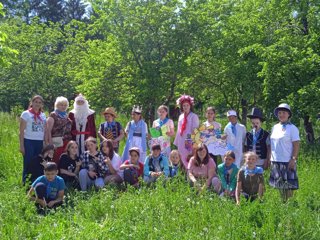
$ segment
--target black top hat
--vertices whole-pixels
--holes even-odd
[[[263,116],[262,110],[259,108],[253,107],[251,111],[251,114],[248,114],[247,117],[251,119],[255,118],[259,118],[262,122],[263,121],[266,119]]]

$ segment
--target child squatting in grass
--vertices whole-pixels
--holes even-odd
[[[28,197],[29,197],[31,201],[35,201],[37,208],[54,208],[61,205],[63,202],[65,186],[65,182],[61,177],[57,176],[58,172],[57,165],[53,162],[48,162],[44,168],[44,175],[39,177],[33,182],[31,187],[28,193]]]

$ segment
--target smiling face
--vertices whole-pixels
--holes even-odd
[[[139,159],[139,154],[135,151],[130,151],[130,159],[132,164],[137,164]]]
[[[253,154],[250,154],[246,156],[245,160],[246,164],[249,169],[254,169],[256,165],[257,159],[257,155]]]
[[[89,142],[85,142],[87,143],[85,144],[87,149],[90,153],[94,153],[96,150],[97,144],[92,141],[87,141]]]
[[[66,111],[68,107],[68,103],[66,102],[59,102],[56,106],[57,110],[61,112],[65,112]]]
[[[160,119],[162,120],[166,118],[168,113],[167,112],[164,108],[159,108],[157,112]]]
[[[289,116],[290,116],[289,112],[284,110],[279,110],[278,113],[278,118],[281,123],[284,123],[288,121],[289,120]]]
[[[190,112],[191,108],[191,106],[189,102],[184,102],[182,105],[183,112],[188,114]]]
[[[39,111],[43,106],[43,101],[39,98],[35,98],[32,102],[32,107],[35,111]]]
[[[197,151],[198,157],[202,160],[200,161],[204,160],[205,156],[206,158],[207,152],[207,151],[205,147],[198,149]]]
[[[78,152],[78,145],[75,143],[74,143],[70,145],[68,149],[68,152],[70,156],[76,156]]]
[[[178,153],[176,152],[171,152],[170,155],[170,160],[173,165],[178,165],[180,161],[180,157]]]

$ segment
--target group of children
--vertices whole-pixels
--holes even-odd
[[[107,108],[104,113],[107,122],[101,124],[99,129],[100,149],[95,138],[90,137],[85,140],[85,151],[78,157],[78,142],[71,140],[66,146],[65,151],[60,157],[58,164],[52,162],[55,147],[50,144],[43,148],[43,152],[32,161],[33,166],[28,170],[32,184],[29,193],[30,198],[35,201],[39,207],[46,207],[50,208],[58,206],[62,203],[65,189],[77,189],[86,192],[90,187],[102,188],[106,185],[118,185],[123,184],[139,187],[139,178],[143,179],[148,185],[154,182],[159,178],[167,179],[180,175],[184,175],[191,185],[201,190],[212,188],[217,194],[235,199],[238,205],[242,195],[248,199],[253,200],[258,197],[262,197],[264,189],[263,169],[256,166],[259,156],[253,152],[246,152],[243,168],[239,169],[235,163],[236,159],[235,151],[227,151],[223,158],[223,163],[216,167],[216,157],[209,153],[207,146],[203,143],[190,150],[187,158],[183,159],[179,150],[171,150],[170,144],[170,137],[175,135],[173,121],[167,117],[169,109],[163,105],[158,108],[159,119],[154,121],[153,127],[159,129],[164,125],[168,125],[167,132],[163,133],[168,136],[169,142],[164,148],[162,144],[154,144],[150,146],[151,152],[147,157],[147,147],[148,131],[146,123],[141,119],[141,108],[135,106],[132,111],[132,119],[123,131],[120,123],[114,121],[116,114],[113,108]],[[213,124],[215,132],[220,135],[221,125],[214,121],[215,115],[215,108],[209,107],[206,112],[207,120],[204,124],[208,125]],[[118,155],[119,141],[125,133],[127,137],[126,145],[122,157]],[[186,119],[180,126],[185,129]],[[178,126],[178,135],[181,131]]]
[[[160,179],[167,180],[179,175],[199,191],[211,189],[221,196],[232,198],[239,204],[242,196],[251,201],[262,197],[264,190],[263,170],[270,166],[270,175],[269,184],[273,187],[278,188],[284,201],[291,197],[294,190],[299,188],[296,166],[300,141],[298,128],[290,122],[292,114],[289,104],[282,103],[273,111],[279,121],[272,129],[271,134],[260,127],[264,119],[261,108],[254,108],[247,116],[251,121],[252,129],[247,132],[246,127],[238,122],[236,110],[228,110],[227,115],[229,122],[222,133],[220,123],[215,121],[215,109],[209,106],[206,111],[206,122],[200,125],[198,115],[193,112],[194,100],[190,95],[182,95],[177,101],[181,111],[175,133],[173,120],[168,118],[169,107],[161,105],[157,110],[159,116],[149,129],[142,117],[142,107],[134,106],[131,113],[131,119],[123,130],[119,122],[115,121],[117,114],[114,108],[110,107],[103,112],[106,121],[100,125],[98,132],[101,144],[98,148],[93,110],[89,109],[89,104],[83,96],[79,95],[75,100],[74,109],[67,115],[68,100],[63,97],[58,97],[55,104],[56,108],[47,120],[42,110],[43,100],[41,96],[36,96],[31,100],[30,108],[22,113],[20,124],[20,151],[24,157],[23,181],[28,174],[32,184],[28,194],[37,204],[38,208],[59,206],[63,201],[65,189],[77,189],[84,192],[93,187],[100,189],[107,185],[131,185],[138,188],[142,180],[149,185]],[[217,153],[211,142],[224,143],[223,162],[217,166]],[[119,143],[126,135],[126,142],[122,155],[119,155]],[[196,137],[199,132],[206,137],[197,142]],[[171,139],[175,135],[174,143],[176,150],[171,150]],[[148,144],[152,153],[147,155]]]

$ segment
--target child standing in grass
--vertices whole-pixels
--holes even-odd
[[[126,127],[125,129],[125,133],[127,137],[125,148],[123,152],[122,159],[124,161],[128,159],[129,159],[129,149],[133,147],[138,147],[140,150],[140,156],[139,161],[143,164],[146,157],[147,147],[147,142],[146,144],[147,136],[148,132],[147,125],[142,118],[142,108],[138,106],[134,106],[131,113],[132,121],[128,122]]]
[[[221,137],[221,124],[215,121],[216,113],[216,111],[214,107],[208,107],[206,111],[206,115],[207,121],[202,124],[207,128],[212,127],[212,129],[209,129],[209,133],[219,138]],[[217,160],[218,156],[215,155],[209,151],[209,154],[211,157],[215,162],[217,165]]]
[[[38,208],[54,208],[62,204],[63,202],[65,186],[64,180],[61,177],[57,176],[58,172],[57,166],[54,162],[50,162],[45,165],[44,171],[44,175],[37,178],[32,184],[32,186],[28,193],[30,200],[35,201]],[[35,196],[32,194],[35,193]]]
[[[256,164],[258,160],[258,157],[256,153],[252,152],[247,152],[245,155],[245,165],[239,170],[237,178],[236,197],[236,201],[239,206],[240,202],[240,194],[244,196],[247,200],[253,201],[254,200],[258,197],[258,198],[262,198],[264,190],[264,185],[263,170],[261,167],[257,167]]]
[[[124,162],[120,167],[120,170],[123,170],[123,174],[125,183],[128,184],[138,187],[139,183],[139,177],[143,176],[143,170],[144,166],[140,161],[139,163],[140,152],[139,148],[135,147],[134,147],[130,149],[129,148],[129,153],[130,159],[125,161]]]
[[[119,147],[119,143],[122,139],[124,136],[124,132],[120,123],[114,120],[117,118],[117,114],[114,108],[112,107],[107,107],[103,113],[103,114],[105,118],[106,122],[100,124],[100,128],[99,129],[98,134],[100,138],[100,143],[108,139],[112,141],[114,149],[115,152],[118,153]]]
[[[157,129],[161,131],[161,129],[163,126],[167,126],[167,129],[168,131],[164,133],[162,131],[162,135],[165,135],[169,138],[166,138],[165,145],[164,149],[162,149],[162,152],[168,159],[171,151],[170,143],[171,145],[170,137],[174,136],[175,132],[174,131],[174,125],[173,120],[172,120],[168,118],[168,114],[169,110],[167,106],[163,105],[160,106],[159,106],[157,111],[159,118],[154,121],[152,127]]]
[[[176,150],[172,150],[170,154],[169,163],[169,177],[173,177],[177,175],[179,172],[184,173],[186,173],[186,171],[182,162],[181,157],[178,151]]]
[[[233,197],[235,196],[235,192],[237,181],[237,177],[238,169],[236,165],[234,164],[235,160],[235,155],[233,151],[227,151],[224,157],[224,162],[218,166],[218,175],[221,181],[221,196]]]

